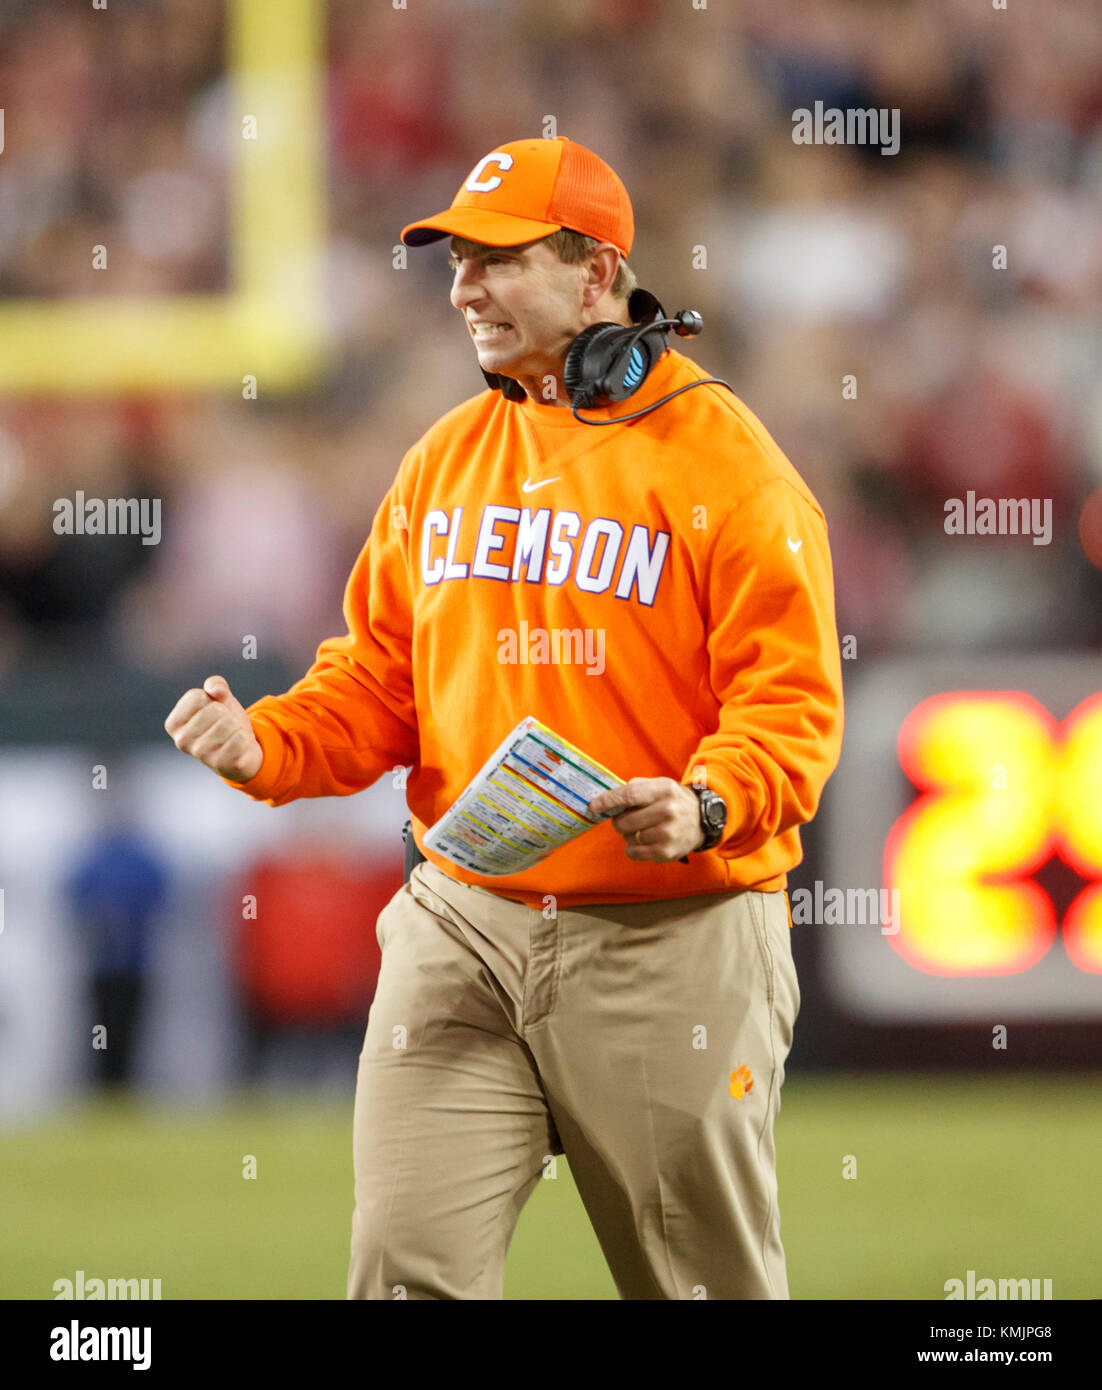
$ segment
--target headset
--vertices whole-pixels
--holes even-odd
[[[579,422],[600,427],[640,418],[685,391],[706,384],[719,384],[734,392],[729,383],[719,378],[698,379],[669,393],[643,409],[610,419],[590,420],[578,412],[626,400],[637,391],[667,346],[666,338],[671,329],[683,338],[701,333],[704,319],[696,310],[684,310],[673,317],[668,317],[658,299],[647,290],[636,288],[627,302],[632,323],[628,326],[605,321],[591,325],[575,338],[566,354],[562,380],[570,397],[572,412]],[[528,398],[524,388],[512,378],[482,371],[489,388],[500,390],[505,398],[518,404]]]

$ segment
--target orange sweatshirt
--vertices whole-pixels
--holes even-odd
[[[560,906],[686,896],[753,887],[776,890],[802,856],[798,827],[815,814],[823,786],[839,760],[842,733],[841,678],[827,527],[816,500],[756,417],[723,386],[696,386],[634,422],[596,427],[578,423],[567,408],[507,400],[489,389],[445,414],[406,454],[349,579],[343,605],[348,634],[322,642],[311,670],[283,696],[262,698],[248,712],[265,756],[260,772],[239,789],[274,806],[301,797],[352,794],[408,764],[407,798],[417,845],[518,721],[531,714],[622,778],[667,776],[691,784],[696,768],[729,807],[725,837],[715,849],[663,865],[628,860],[623,839],[606,820],[523,873],[497,878],[473,874],[428,851],[428,859],[454,878],[536,906],[552,893]],[[624,404],[587,413],[591,419],[625,414],[708,372],[668,348],[637,393]]]

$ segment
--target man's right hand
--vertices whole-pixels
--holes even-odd
[[[253,732],[248,716],[222,676],[207,677],[202,689],[192,688],[182,696],[163,725],[178,749],[192,756],[221,776],[236,782],[247,782],[257,774],[263,762],[263,751]]]

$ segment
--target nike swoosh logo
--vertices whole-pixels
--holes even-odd
[[[539,481],[534,483],[526,479],[522,486],[522,491],[528,493],[561,479],[561,475],[556,477]]]
[[[787,541],[788,546],[792,553],[798,553],[803,543],[802,539],[794,541],[789,537]]]

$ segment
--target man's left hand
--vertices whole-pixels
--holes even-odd
[[[623,807],[612,819],[613,827],[626,838],[626,856],[633,861],[662,863],[674,861],[699,848],[705,839],[700,814],[700,801],[690,787],[668,778],[633,778],[622,786],[600,794],[587,804],[590,814],[596,814]]]

